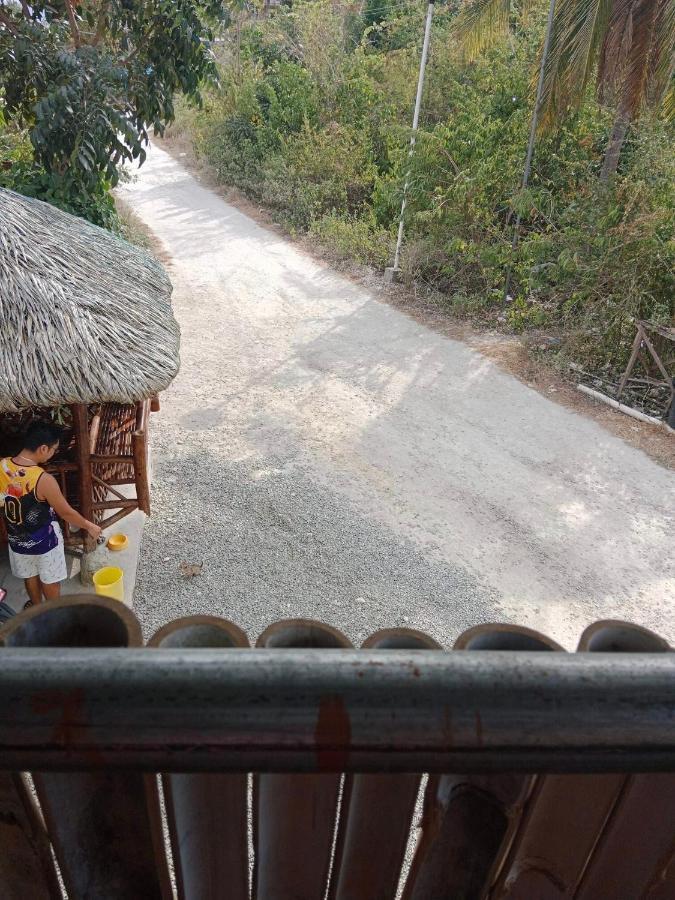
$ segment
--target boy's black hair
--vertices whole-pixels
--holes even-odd
[[[44,422],[34,421],[28,427],[24,435],[23,446],[27,449],[33,451],[37,450],[42,445],[52,446],[56,443],[60,442],[62,432],[60,428],[51,422]]]

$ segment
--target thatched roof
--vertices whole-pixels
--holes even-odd
[[[128,403],[149,397],[168,386],[178,371],[179,329],[169,304],[172,286],[163,268],[150,255],[104,230],[43,202],[0,188],[0,411],[13,411],[27,407],[45,407],[69,403],[110,401]]]

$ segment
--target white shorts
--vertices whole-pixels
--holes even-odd
[[[54,521],[53,526],[58,538],[58,545],[51,550],[43,554],[25,554],[15,553],[10,546],[9,551],[10,566],[13,575],[18,578],[25,579],[38,576],[43,584],[51,584],[60,582],[66,579],[67,573],[62,533],[59,524]]]

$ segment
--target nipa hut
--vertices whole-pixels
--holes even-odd
[[[169,304],[172,286],[163,268],[148,253],[85,221],[39,201],[0,188],[0,457],[20,451],[21,433],[32,419],[54,419],[65,428],[61,449],[48,468],[56,476],[68,501],[86,517],[106,528],[136,509],[150,513],[148,473],[148,423],[150,410],[159,410],[158,394],[169,385],[179,369],[179,329]],[[74,533],[63,523],[66,548],[90,550],[90,538]]]

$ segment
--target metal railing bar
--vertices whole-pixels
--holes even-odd
[[[558,771],[675,771],[675,654],[555,654],[510,652],[342,650],[62,649],[0,648],[0,666],[3,702],[0,714],[0,767],[8,770],[138,768],[150,771]]]

